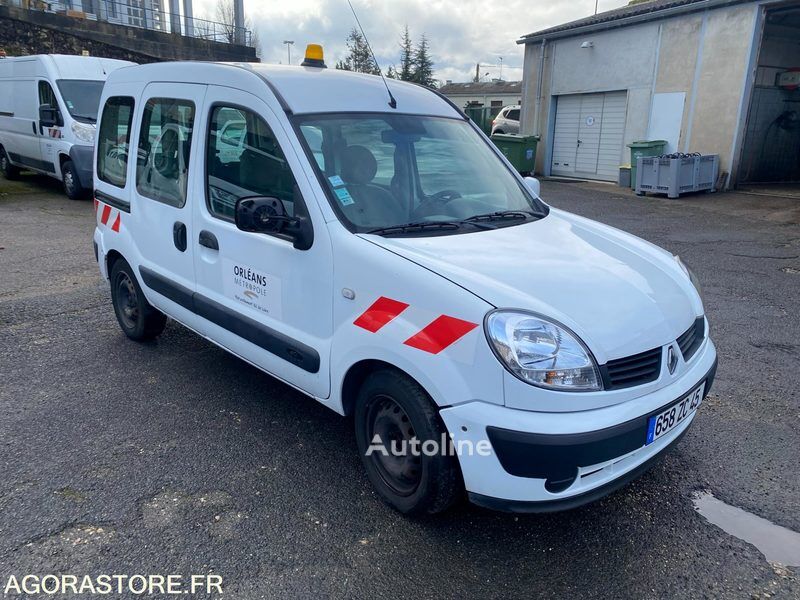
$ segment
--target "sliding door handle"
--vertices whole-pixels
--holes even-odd
[[[187,230],[185,224],[179,222],[175,222],[173,226],[173,239],[175,247],[180,251],[183,252],[187,249]]]
[[[199,235],[199,243],[200,245],[213,250],[219,250],[219,245],[216,236],[212,233],[206,230],[202,230]]]

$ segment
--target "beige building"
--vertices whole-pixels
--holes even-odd
[[[639,140],[667,140],[667,152],[697,152],[719,155],[726,186],[747,183],[800,182],[800,1],[780,2],[765,0],[653,0],[610,11],[525,36],[517,42],[525,45],[522,109],[522,131],[542,136],[537,155],[537,173],[614,181],[620,165],[630,163],[628,143]]]
[[[519,104],[522,96],[522,82],[495,81],[487,82],[477,82],[455,83],[449,81],[438,90],[461,108],[465,108],[469,106],[482,106],[495,108],[497,113],[503,106]]]

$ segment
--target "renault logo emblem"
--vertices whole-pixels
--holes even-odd
[[[677,355],[673,346],[668,347],[668,357],[667,355],[668,363],[668,368],[670,375],[674,374],[678,363],[678,359]]]

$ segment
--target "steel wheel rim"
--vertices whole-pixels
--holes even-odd
[[[132,281],[126,273],[121,273],[118,279],[116,290],[118,312],[122,321],[124,326],[128,329],[134,329],[137,324],[139,316],[139,306],[137,293]]]
[[[394,399],[386,395],[377,395],[370,404],[367,422],[368,443],[371,444],[375,435],[379,435],[388,455],[381,451],[373,451],[369,457],[384,483],[398,495],[409,496],[418,488],[422,477],[422,467],[418,444],[416,448],[416,457],[411,451],[411,441],[416,435],[406,412]],[[405,451],[404,455],[395,456],[392,445],[393,441],[399,454]]]
[[[66,190],[67,188],[68,193],[72,193],[74,188],[74,177],[71,171],[67,170],[64,174],[64,183]]]

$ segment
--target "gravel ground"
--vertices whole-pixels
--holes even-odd
[[[68,201],[47,178],[27,177],[23,183],[0,182],[0,586],[13,574],[220,574],[225,597],[240,599],[308,596],[345,597],[800,597],[798,570],[768,563],[756,548],[707,523],[693,508],[692,495],[701,490],[792,530],[800,531],[800,412],[795,380],[800,362],[800,204],[764,196],[720,193],[677,200],[639,199],[612,186],[543,182],[543,197],[554,205],[635,233],[686,258],[703,282],[707,310],[721,358],[714,390],[680,445],[646,475],[609,498],[567,513],[520,517],[486,511],[464,504],[439,517],[409,520],[380,503],[362,472],[349,422],[173,323],[155,343],[135,345],[123,336],[113,316],[107,285],[100,279],[90,245],[94,220],[91,202]]]

